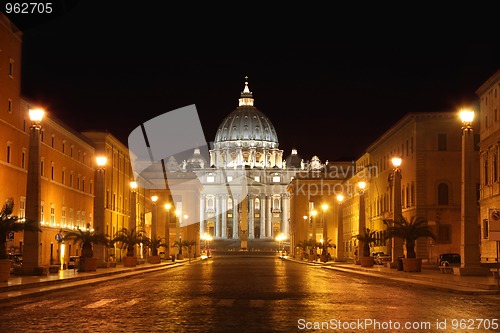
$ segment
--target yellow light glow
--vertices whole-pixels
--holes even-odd
[[[393,157],[392,160],[391,160],[394,167],[397,168],[401,165],[402,161],[402,159],[398,157]]]
[[[170,211],[171,207],[172,207],[170,203],[166,203],[164,206],[167,211]]]
[[[315,210],[311,211],[311,215],[314,216],[318,215],[317,214],[317,212],[318,211]]]
[[[42,109],[30,109],[29,112],[29,116],[31,121],[36,122],[40,122],[42,119],[44,115],[44,110]]]
[[[175,213],[176,216],[178,216],[182,213],[178,210],[176,210]]]
[[[107,162],[107,158],[104,156],[97,156],[96,158],[96,162],[99,167],[101,167],[105,166]]]
[[[158,196],[157,195],[153,195],[151,198],[152,202],[155,203],[157,202],[158,198]]]
[[[186,213],[183,217],[184,219],[188,219],[188,215]]]
[[[366,188],[366,182],[362,181],[358,183],[358,187],[362,190]]]
[[[466,124],[470,124],[473,122],[474,116],[474,111],[473,111],[469,109],[461,109],[459,112],[462,123]]]
[[[303,217],[304,220],[307,220],[308,218],[307,214],[306,216],[305,214]]]
[[[136,189],[138,186],[137,182],[133,181],[131,183],[130,181],[130,186],[132,189]]]
[[[342,194],[338,194],[340,195],[336,195],[338,196],[336,197],[338,202],[340,202],[340,203],[344,200],[344,196]]]
[[[323,204],[322,206],[322,210],[325,211],[328,209],[328,205],[327,204]]]

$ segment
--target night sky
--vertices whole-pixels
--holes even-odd
[[[286,157],[294,146],[305,160],[317,155],[322,161],[349,160],[359,157],[369,145],[408,112],[429,112],[454,111],[463,106],[477,103],[476,89],[500,68],[499,1],[447,2],[441,6],[404,3],[405,6],[355,3],[349,6],[331,2],[325,7],[284,2],[261,6],[249,1],[223,7],[214,2],[171,6],[158,1],[54,1],[54,14],[9,16],[24,33],[23,54],[22,91],[24,96],[46,107],[49,112],[77,130],[106,129],[127,144],[128,134],[141,123],[166,112],[191,104],[196,105],[207,141],[213,141],[219,123],[236,108],[246,75],[258,109],[266,114],[274,125]]]

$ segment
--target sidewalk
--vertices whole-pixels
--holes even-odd
[[[163,261],[159,264],[152,264],[146,263],[138,265],[135,267],[124,267],[123,264],[119,264],[115,267],[109,268],[99,268],[94,272],[80,272],[76,269],[71,269],[61,270],[57,273],[52,273],[42,276],[25,276],[11,275],[7,282],[0,282],[0,300],[10,298],[30,295],[31,296],[44,293],[53,290],[60,290],[77,286],[87,285],[120,278],[181,266],[189,262],[188,258],[174,262],[170,261]],[[191,259],[192,263],[201,259]]]
[[[298,260],[291,258],[285,258],[285,260],[289,260],[294,262],[316,266],[321,268],[376,277],[383,278],[409,283],[424,285],[432,288],[454,292],[468,294],[495,294],[500,295],[499,284],[499,279],[495,279],[493,275],[489,276],[457,276],[452,273],[442,273],[435,265],[423,264],[421,272],[406,272],[393,269],[380,265],[375,265],[372,267],[362,267],[353,263],[337,262],[327,262],[327,263]]]

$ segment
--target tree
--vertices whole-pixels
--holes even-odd
[[[157,256],[159,247],[165,246],[163,247],[168,247],[168,244],[167,244],[163,242],[164,238],[158,237],[156,239],[152,239],[148,237],[144,237],[143,242],[144,246],[152,250],[152,256]]]
[[[9,258],[6,247],[7,242],[6,240],[9,233],[14,232],[20,232],[24,231],[31,232],[40,232],[42,231],[38,226],[36,221],[21,219],[16,216],[11,215],[13,211],[14,205],[14,201],[12,197],[6,198],[6,200],[0,212],[0,259],[7,259]]]
[[[70,231],[64,236],[64,240],[73,240],[73,244],[81,243],[82,250],[81,255],[82,257],[91,258],[93,257],[93,244],[100,244],[104,245],[109,246],[110,241],[109,236],[103,233],[97,233],[97,231],[91,229],[90,223],[86,224],[86,229],[83,230],[78,227],[76,231]]]
[[[362,234],[357,234],[359,235],[354,236],[357,240],[363,243],[363,249],[362,249],[364,258],[365,257],[369,257],[370,255],[370,245],[376,242],[379,239],[375,236],[377,231],[366,228]]]
[[[326,239],[328,240],[323,240],[322,244],[321,242],[317,244],[322,250],[322,255],[327,255],[327,252],[329,248],[336,248],[336,245],[334,244],[332,244],[332,240],[330,239]]]
[[[407,258],[416,258],[415,245],[417,239],[422,238],[428,237],[434,239],[435,241],[436,237],[431,228],[427,223],[426,219],[422,217],[413,216],[409,221],[403,217],[402,217],[400,221],[394,220],[385,220],[384,223],[388,225],[387,234],[387,238],[393,238],[395,237],[403,239],[405,242],[406,254]]]
[[[117,232],[112,240],[112,244],[118,243],[122,250],[127,250],[126,256],[131,257],[135,257],[135,246],[140,244],[144,242],[145,240],[144,232],[141,230],[137,230],[137,227],[130,230],[126,228],[123,228]]]

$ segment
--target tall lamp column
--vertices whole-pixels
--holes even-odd
[[[359,190],[359,234],[364,234],[366,227],[365,205],[364,195],[364,191],[366,187],[366,182],[362,181],[361,180],[358,184]],[[358,241],[358,259],[355,264],[360,264],[359,257],[363,256],[363,252],[364,242],[362,241]]]
[[[338,220],[337,233],[337,261],[345,261],[344,243],[343,236],[343,212],[342,212],[344,196],[340,194],[336,196],[338,203],[338,215],[337,222]]]
[[[107,230],[105,230],[105,167],[108,159],[104,156],[96,156],[96,163],[97,167],[95,173],[95,186],[94,209],[94,229],[99,233],[106,233],[107,235]],[[94,244],[94,257],[97,258],[97,263],[98,267],[107,267],[106,260],[106,246],[99,244]]]
[[[395,157],[391,159],[393,165],[392,184],[392,198],[393,200],[392,221],[400,222],[402,218],[401,186],[402,176],[400,166],[402,162],[402,159],[398,157]],[[391,240],[391,259],[390,268],[398,268],[398,258],[403,256],[403,240],[398,237],[393,237]]]
[[[136,226],[137,214],[137,200],[136,191],[138,186],[137,182],[133,181],[131,182],[130,183],[131,194],[130,207],[130,216],[128,228],[129,230],[133,230]]]
[[[151,239],[155,240],[157,237],[157,206],[156,204],[158,200],[158,196],[157,195],[153,195],[151,198],[152,204],[152,216],[151,235]]]
[[[462,122],[462,152],[461,195],[461,244],[460,248],[461,256],[461,266],[458,268],[454,268],[454,275],[485,275],[489,274],[489,269],[480,266],[479,230],[478,221],[478,213],[475,184],[474,179],[474,136],[472,127],[472,123],[474,118],[474,113],[472,110],[462,109],[460,115]]]
[[[165,241],[167,245],[166,246],[166,252],[165,252],[169,257],[170,255],[169,247],[170,248],[172,244],[172,243],[170,239],[170,232],[171,214],[171,210],[172,206],[170,203],[166,203],[164,206],[166,211],[167,219],[166,223],[165,224]]]
[[[40,146],[41,121],[45,112],[39,108],[35,110],[29,110],[29,116],[32,122],[30,129],[28,160],[28,169],[26,195],[26,219],[36,221],[40,226],[41,218],[41,183],[40,164],[41,166]],[[23,267],[22,272],[26,275],[41,275],[45,273],[42,268],[41,247],[41,237],[40,232],[30,232],[26,231],[24,234]]]

